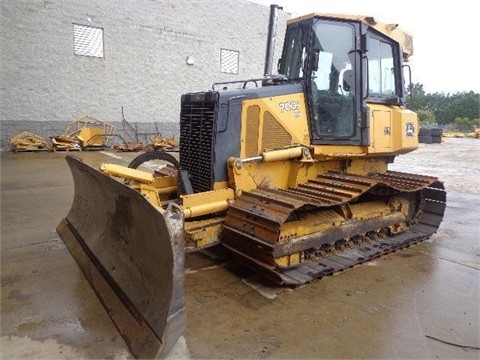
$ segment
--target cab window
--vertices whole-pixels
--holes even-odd
[[[285,42],[284,54],[281,62],[284,64],[283,74],[290,80],[296,80],[304,78],[305,66],[305,62],[307,55],[307,35],[304,26],[294,26],[287,33],[287,38]]]
[[[391,97],[396,95],[396,85],[394,57],[394,49],[392,45],[377,38],[369,37],[368,42],[368,92],[371,97]]]
[[[312,67],[310,83],[311,85],[314,119],[313,123],[317,138],[349,138],[355,134],[355,116],[354,112],[355,102],[355,83],[354,51],[355,28],[349,23],[334,23],[319,20],[313,26],[315,38],[313,48],[315,62]]]

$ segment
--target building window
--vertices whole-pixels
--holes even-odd
[[[103,29],[95,27],[73,24],[74,36],[74,54],[76,55],[97,57],[104,58],[104,48]]]
[[[238,74],[239,72],[239,52],[234,50],[222,49],[221,48],[220,57],[221,69],[220,71],[224,73],[234,74]]]

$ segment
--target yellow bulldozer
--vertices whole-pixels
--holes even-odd
[[[446,195],[442,181],[430,176],[390,171],[388,166],[396,156],[413,151],[418,147],[418,122],[416,114],[405,107],[409,68],[406,63],[413,52],[412,37],[394,24],[381,24],[372,17],[312,14],[288,20],[278,75],[272,75],[274,43],[279,6],[271,4],[264,77],[237,82],[216,83],[210,91],[184,94],[181,99],[179,158],[162,151],[145,152],[127,166],[103,164],[96,170],[72,155],[66,157],[74,179],[75,188],[72,209],[56,228],[136,358],[155,358],[165,356],[183,332],[186,322],[183,284],[185,252],[201,250],[211,246],[222,246],[238,261],[272,282],[289,286],[304,284],[422,241],[436,232],[442,220],[446,204]],[[154,173],[140,169],[149,160],[160,160],[169,166]]]

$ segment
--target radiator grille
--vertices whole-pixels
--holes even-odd
[[[208,191],[213,189],[214,137],[217,100],[207,94],[191,96],[185,96],[182,100],[180,123],[180,150],[179,157],[182,168],[188,171],[194,193]]]

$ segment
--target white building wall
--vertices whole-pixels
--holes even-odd
[[[122,121],[122,106],[126,119],[131,122],[164,124],[165,129],[174,129],[178,122],[181,93],[209,90],[213,82],[258,77],[262,77],[268,26],[269,8],[242,0],[108,0],[5,0],[1,2],[0,53],[1,74],[0,91],[0,118],[2,147],[6,145],[10,137],[22,131],[32,131],[46,137],[48,132],[61,127],[62,122],[68,122],[86,115],[114,123]],[[102,28],[104,32],[104,58],[74,55],[73,24]],[[222,48],[239,51],[239,73],[235,75],[220,72],[220,52]],[[289,14],[280,11],[276,49],[275,64],[281,52],[284,31]],[[186,61],[188,56],[194,59],[194,65],[188,65]]]

